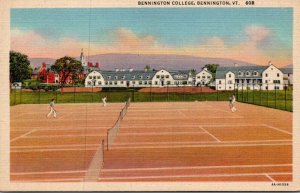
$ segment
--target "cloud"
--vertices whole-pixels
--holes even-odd
[[[239,60],[257,64],[266,64],[270,59],[278,66],[292,63],[290,56],[286,56],[274,49],[270,55],[270,47],[267,42],[271,41],[271,37],[272,31],[264,26],[256,26],[252,25],[245,28],[244,35],[244,41],[234,44],[226,44],[226,42],[223,38],[216,36],[210,37],[200,42],[196,42],[192,45],[183,45],[180,47],[166,45],[161,43],[158,38],[150,34],[139,34],[127,28],[119,28],[110,32],[109,41],[104,41],[106,44],[100,44],[96,42],[87,42],[72,38],[64,38],[53,40],[34,31],[25,31],[18,29],[13,29],[11,32],[11,46],[13,50],[20,51],[32,57],[58,58],[67,55],[75,57],[79,56],[81,48],[85,49],[86,56],[90,55],[110,53],[121,53],[144,54],[168,54],[187,55],[203,57],[222,58],[226,58]]]

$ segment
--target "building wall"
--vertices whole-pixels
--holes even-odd
[[[279,90],[283,90],[283,74],[279,69],[272,65],[270,65],[262,74],[262,90],[273,90],[277,89]]]
[[[212,74],[206,70],[205,69],[203,70],[197,74],[196,75],[196,85],[206,85],[210,82],[212,78]]]
[[[169,84],[173,85],[174,84],[174,80],[170,73],[167,71],[163,69],[156,72],[156,73],[152,79],[152,84],[154,87],[157,86],[162,86],[171,85]]]
[[[105,82],[103,77],[99,72],[95,71],[94,71],[90,73],[86,76],[85,81],[85,86],[88,87],[101,87],[105,85]]]
[[[223,79],[216,79],[215,84],[216,82],[216,90],[225,90],[225,81],[227,80]]]

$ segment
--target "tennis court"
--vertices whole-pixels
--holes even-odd
[[[69,182],[86,180],[86,175],[101,155],[101,140],[105,140],[104,144],[105,148],[103,166],[96,166],[101,171],[94,181],[104,182],[119,181],[270,181],[292,181],[292,113],[264,107],[241,103],[237,104],[238,112],[232,113],[229,109],[227,102],[154,102],[150,103],[131,103],[126,114],[122,119],[118,131],[107,151],[107,129],[111,128],[116,122],[125,103],[113,103],[104,108],[99,104],[57,104],[58,118],[46,119],[47,105],[18,105],[11,108],[11,180],[18,181],[58,181]]]

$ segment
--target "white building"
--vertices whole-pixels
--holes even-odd
[[[283,72],[284,84],[289,85],[289,84],[293,84],[293,68],[281,68],[280,70]]]
[[[95,69],[87,74],[85,81],[85,86],[88,87],[148,87],[153,86],[151,87],[182,86],[190,86],[194,85],[195,76],[194,78],[190,71],[168,71],[163,69],[156,71],[135,71],[131,69],[126,71],[117,69],[114,71],[100,71],[99,69]]]
[[[232,90],[237,89],[242,90],[260,90],[258,89],[267,90],[283,90],[283,73],[278,68],[271,64],[268,66],[241,66],[223,67],[219,67],[216,72],[216,90]]]
[[[202,71],[197,74],[196,73],[195,81],[195,85],[199,86],[202,85],[200,86],[208,85],[212,79],[212,73],[207,70],[207,68],[204,68]]]

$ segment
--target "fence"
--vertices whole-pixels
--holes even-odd
[[[100,89],[93,87],[88,88],[88,90],[82,91],[82,89],[86,87],[71,87],[65,88],[63,93],[59,90],[46,90],[39,88],[35,90],[19,89],[12,90],[10,103],[11,105],[22,104],[48,104],[53,97],[57,103],[100,103],[102,97],[107,96],[108,102],[123,102],[130,98],[131,98],[133,102],[161,102],[192,101],[228,101],[228,98],[233,94],[235,94],[238,101],[248,103],[290,111],[292,111],[293,89],[293,85],[265,84],[261,85],[255,84],[237,84],[232,87],[232,90],[226,91],[215,90],[214,88],[206,87],[181,86],[173,85],[166,85],[163,87],[159,87],[149,86],[145,88],[136,87],[122,88],[109,87]],[[272,89],[278,85],[280,89]]]

